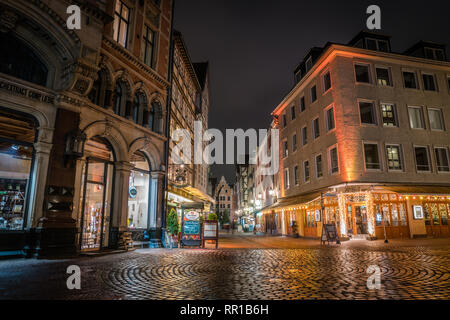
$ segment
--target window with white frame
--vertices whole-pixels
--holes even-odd
[[[300,102],[300,112],[304,112],[306,110],[305,97],[303,97],[305,96],[301,97]]]
[[[322,155],[317,155],[315,158],[315,164],[316,178],[320,178],[323,177],[322,159]]]
[[[337,146],[334,146],[329,149],[329,165],[330,173],[333,174],[338,173],[339,171],[339,166],[338,155]]]
[[[375,125],[377,124],[376,113],[375,107],[373,102],[369,102],[361,101],[359,103],[361,124],[370,124]]]
[[[405,88],[414,89],[418,89],[417,78],[416,73],[412,71],[403,71],[403,75],[404,85]]]
[[[377,82],[379,86],[392,86],[391,76],[390,69],[386,67],[376,67],[376,70]]]
[[[401,146],[399,145],[386,145],[386,152],[388,165],[388,169],[391,171],[402,171],[403,169]]]
[[[443,131],[445,130],[443,116],[442,111],[441,109],[433,108],[428,108],[428,116],[430,124],[430,129],[433,130]]]
[[[435,150],[436,164],[438,172],[450,172],[449,158],[448,153],[448,148],[440,147],[436,147]]]
[[[292,106],[291,109],[291,120],[295,120],[296,118],[295,106]]]
[[[298,166],[295,166],[294,169],[294,181],[296,186],[298,186],[300,184],[299,175]]]
[[[310,90],[311,103],[315,102],[317,99],[317,90],[316,86],[313,86]]]
[[[385,52],[389,52],[389,42],[385,40],[368,38],[366,40],[366,48],[369,50],[380,51]]]
[[[327,132],[335,129],[335,123],[334,110],[334,106],[331,106],[325,110],[325,112],[326,128]]]
[[[302,137],[302,146],[303,146],[307,145],[308,141],[307,132],[307,128],[306,126],[301,129]]]
[[[444,61],[445,59],[444,50],[435,48],[425,48],[425,56],[427,59],[431,59],[435,60]]]
[[[422,107],[408,107],[408,111],[410,123],[410,127],[413,129],[425,129],[425,125],[423,111]]]
[[[289,189],[290,185],[289,180],[289,170],[287,167],[284,171],[284,185],[285,189]]]
[[[431,171],[431,167],[429,154],[428,147],[424,146],[415,146],[414,148],[416,164],[416,168],[418,172],[429,172]]]
[[[331,75],[330,71],[327,71],[323,76],[323,91],[324,93],[331,89],[332,84],[331,79]]]
[[[295,133],[292,137],[292,147],[294,153],[297,149],[297,134]]]
[[[309,161],[304,161],[303,164],[303,168],[304,182],[309,182],[310,180],[310,168]]]
[[[364,148],[365,166],[367,170],[380,170],[381,168],[378,146],[378,144],[376,143],[364,143]]]
[[[121,0],[116,0],[115,12],[114,17],[114,27],[113,25],[114,33],[114,40],[126,48],[127,47],[128,35],[130,20],[130,10]]]
[[[286,140],[284,141],[283,142],[283,156],[284,158],[288,157],[289,153],[288,146],[288,141]]]
[[[320,137],[320,127],[319,118],[317,118],[313,120],[312,124],[312,128],[313,138],[316,139]]]
[[[382,116],[383,126],[388,127],[398,127],[397,115],[396,108],[394,104],[381,103],[381,112]]]
[[[355,64],[354,69],[355,67],[355,70],[356,82],[361,83],[369,83],[371,82],[370,73],[370,69],[369,65],[361,64]]]
[[[431,74],[422,74],[423,83],[424,87],[424,90],[429,91],[437,91],[435,76]]]

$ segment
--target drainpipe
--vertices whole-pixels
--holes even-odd
[[[172,13],[171,22],[170,43],[169,56],[168,77],[169,87],[167,90],[166,113],[166,118],[165,135],[167,139],[165,143],[165,152],[164,159],[166,168],[165,176],[163,182],[163,189],[164,195],[161,206],[162,218],[161,223],[162,235],[161,235],[163,244],[165,243],[164,234],[166,226],[166,215],[165,215],[167,204],[167,194],[168,178],[169,156],[170,125],[171,111],[172,80],[173,64],[174,49],[173,36],[174,24],[175,0],[172,0]]]

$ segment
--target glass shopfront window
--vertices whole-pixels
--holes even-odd
[[[128,220],[127,218],[128,227],[134,229],[148,229],[149,204],[149,196],[150,190],[149,190],[151,178],[150,177],[150,169],[149,164],[146,158],[142,153],[138,152],[133,155],[131,162],[135,167],[131,172],[130,176],[129,185],[128,210]]]
[[[15,230],[22,230],[25,226],[28,192],[30,185],[34,150],[33,145],[35,141],[37,125],[33,118],[0,108],[0,231]]]

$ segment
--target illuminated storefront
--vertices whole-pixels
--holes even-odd
[[[274,217],[285,216],[281,221],[285,226],[276,228],[283,231],[282,235],[293,235],[292,222],[296,221],[299,235],[308,238],[319,238],[323,223],[330,224],[335,224],[341,237],[359,239],[391,239],[423,237],[450,237],[450,232],[448,221],[450,210],[450,188],[440,187],[418,188],[392,187],[370,187],[365,190],[362,186],[359,191],[339,190],[334,189],[332,194],[324,192],[316,195],[315,199],[307,202],[301,197],[285,199],[274,205],[268,210],[263,210],[266,226],[266,233],[273,234]]]

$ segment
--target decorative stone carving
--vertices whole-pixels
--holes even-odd
[[[66,80],[72,78],[71,82],[69,86],[68,90],[72,91],[77,94],[84,96],[86,96],[89,92],[92,87],[97,75],[99,68],[91,64],[87,63],[81,59],[79,59],[74,63],[69,65],[66,69],[63,76]]]
[[[11,11],[5,10],[1,12],[0,17],[0,32],[6,33],[15,28],[18,19],[18,15]]]

